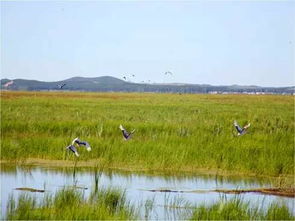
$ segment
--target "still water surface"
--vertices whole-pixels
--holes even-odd
[[[252,178],[231,177],[227,177],[207,175],[171,175],[167,176],[157,175],[151,175],[136,173],[130,173],[114,171],[106,171],[101,173],[98,183],[99,187],[111,187],[120,188],[126,191],[127,198],[133,204],[141,208],[140,213],[144,219],[146,209],[143,205],[146,200],[152,200],[154,206],[149,212],[148,219],[185,219],[190,209],[177,209],[169,207],[169,205],[177,202],[177,206],[185,206],[185,201],[193,205],[208,204],[212,203],[226,195],[214,192],[202,193],[151,192],[146,190],[157,189],[184,190],[184,191],[199,190],[228,189],[258,188],[265,187],[271,187],[271,181]],[[35,167],[37,168],[15,167],[2,167],[1,174],[1,209],[2,219],[6,214],[6,207],[9,195],[13,194],[15,198],[24,191],[15,190],[15,188],[26,187],[38,189],[44,189],[49,193],[54,193],[64,187],[76,185],[87,189],[83,190],[86,197],[89,195],[95,184],[95,172],[90,169],[83,169],[73,172],[73,169],[58,169]],[[241,195],[244,200],[250,201],[252,206],[259,205],[265,208],[273,202],[281,203],[285,203],[295,215],[293,198],[265,195],[254,193],[248,193]],[[44,193],[28,193],[39,197],[43,197]],[[229,199],[236,196],[233,194],[228,194],[225,196]]]

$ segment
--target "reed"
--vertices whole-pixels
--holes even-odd
[[[138,169],[169,171],[195,171],[203,169],[275,176],[288,175],[294,176],[294,96],[264,95],[222,95],[160,94],[105,93],[49,92],[1,92],[1,159],[6,160],[24,160],[31,158],[68,160],[72,161],[76,160],[72,153],[66,152],[65,147],[76,137],[89,142],[92,147],[92,152],[87,152],[84,147],[78,149],[80,156],[77,163],[94,159],[108,167],[124,167]],[[235,119],[242,125],[249,121],[253,124],[246,135],[237,138],[233,123]],[[128,129],[137,129],[132,139],[126,142],[122,138],[121,132],[118,127],[121,123]]]
[[[164,205],[159,205],[155,203],[155,199],[150,199],[141,202],[136,206],[131,204],[126,198],[124,191],[117,189],[101,189],[95,192],[92,192],[88,198],[84,196],[83,192],[72,188],[65,188],[53,194],[47,194],[41,199],[36,197],[36,195],[26,194],[21,194],[16,200],[11,194],[7,206],[7,220],[109,220],[154,219],[156,216],[156,208],[162,208],[166,218],[164,219],[207,220],[294,220],[295,217],[285,204],[272,203],[270,206],[262,204],[258,206],[245,200],[239,196],[229,199],[224,196],[214,203],[209,205],[204,205],[195,206],[182,198],[177,196],[172,198],[168,196],[165,200]]]
[[[9,220],[100,220],[113,219],[117,220],[122,219],[135,219],[137,216],[137,212],[126,199],[124,192],[116,189],[101,189],[94,193],[92,193],[88,200],[84,197],[83,192],[74,189],[68,188],[59,191],[53,195],[47,194],[39,203],[35,195],[21,194],[16,201],[11,195],[7,206],[8,210],[6,219]]]
[[[211,205],[207,206],[205,205],[201,205],[194,209],[193,216],[189,219],[194,220],[294,220],[295,217],[285,204],[280,205],[275,203],[271,204],[267,209],[263,209],[263,205],[257,206],[252,205],[248,202],[243,200],[239,197],[236,197],[229,200],[221,199],[215,203]]]

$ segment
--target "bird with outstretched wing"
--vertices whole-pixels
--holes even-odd
[[[124,139],[126,140],[130,139],[132,135],[135,131],[135,129],[130,132],[129,132],[121,125],[118,127],[121,129]]]
[[[83,146],[88,150],[86,151],[91,151],[91,148],[88,142],[86,141],[81,141],[78,137],[76,138],[72,141],[72,145],[77,144],[79,146]]]
[[[237,135],[240,136],[240,135],[244,135],[247,131],[247,130],[250,126],[251,124],[250,123],[246,124],[242,129],[237,122],[238,121],[234,121],[234,125],[238,133]]]

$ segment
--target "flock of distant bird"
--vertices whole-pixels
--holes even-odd
[[[56,86],[60,89],[63,89],[64,86],[66,86],[66,83],[61,83],[63,84],[59,84]],[[172,76],[174,74],[170,71],[166,71],[164,74],[168,76],[168,75]],[[124,78],[123,79],[126,81],[127,81],[127,75],[122,77]],[[129,75],[134,78],[136,76],[133,74]],[[141,83],[144,83],[144,81],[141,81]],[[149,83],[152,81],[148,80]]]
[[[170,75],[171,76],[174,74],[170,71],[166,71],[164,74],[164,75],[169,76]],[[122,77],[126,82],[128,78],[128,74],[126,74],[126,75]],[[133,78],[136,76],[133,74],[129,75]],[[150,83],[152,81],[150,80],[146,81]],[[141,83],[146,83],[143,81],[141,81]]]
[[[82,141],[77,137],[72,141],[71,145],[67,146],[66,149],[73,152],[78,158],[79,156],[79,154],[77,150],[75,145],[79,145],[77,146],[80,147],[82,146],[86,148],[88,150],[86,151],[91,151],[91,149],[90,144],[86,141]],[[238,133],[236,134],[239,136],[243,135],[248,131],[246,130],[250,127],[250,123],[249,123],[242,127],[241,128],[237,122],[238,121],[234,121],[234,126],[236,129]],[[121,124],[119,127],[120,131],[121,130],[123,137],[123,139],[127,141],[128,140],[130,139],[135,131],[135,129],[130,132],[128,132]]]

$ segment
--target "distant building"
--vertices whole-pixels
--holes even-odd
[[[218,94],[218,92],[216,91],[210,91],[207,93],[212,94]]]

